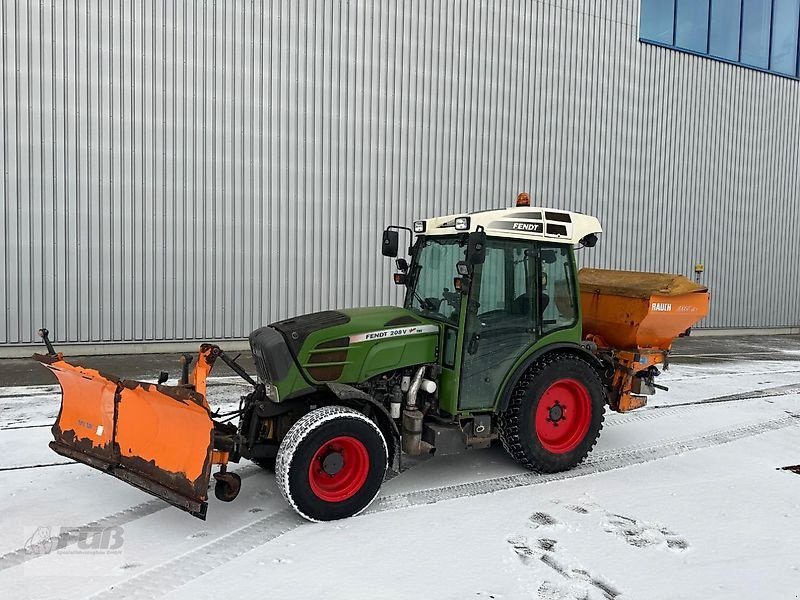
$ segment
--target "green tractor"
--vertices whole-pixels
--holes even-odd
[[[596,218],[572,212],[530,207],[523,194],[515,208],[433,218],[415,222],[412,228],[390,226],[382,235],[382,254],[396,259],[395,283],[404,287],[404,305],[327,311],[291,318],[255,330],[249,340],[259,379],[254,380],[218,346],[203,344],[192,373],[187,360],[177,387],[122,380],[64,362],[43,334],[50,353],[35,357],[58,376],[64,394],[51,448],[56,451],[109,473],[205,519],[212,464],[217,464],[215,495],[222,500],[234,499],[242,481],[225,466],[244,457],[274,470],[281,493],[300,515],[312,521],[339,519],[362,512],[378,494],[388,468],[398,470],[403,455],[450,455],[500,442],[513,459],[530,470],[547,473],[568,470],[586,458],[601,432],[606,404],[617,411],[632,408],[630,401],[652,393],[659,360],[635,355],[637,370],[619,369],[625,357],[585,336],[574,249],[594,246],[602,229]],[[223,360],[254,386],[236,412],[237,424],[212,413],[206,400],[206,379],[216,359]],[[398,257],[400,233],[414,237],[406,258]]]

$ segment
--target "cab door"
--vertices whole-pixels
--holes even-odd
[[[486,244],[486,257],[484,263],[475,267],[469,301],[465,308],[463,345],[462,349],[458,409],[463,410],[492,409],[497,391],[514,363],[539,337],[539,307],[541,303],[541,286],[537,285],[541,275],[538,243],[529,241],[489,238]]]
[[[486,259],[483,265],[476,266],[468,303],[465,309],[463,346],[460,371],[459,410],[491,410],[508,375],[520,358],[536,345],[547,345],[551,339],[562,338],[566,330],[576,343],[581,337],[573,252],[569,245],[518,240],[489,240],[486,245]]]

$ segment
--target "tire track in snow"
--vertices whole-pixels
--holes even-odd
[[[103,517],[91,522],[71,528],[51,538],[54,547],[63,548],[75,544],[81,539],[99,528],[122,526],[165,509],[173,506],[160,499],[152,499]],[[0,556],[0,571],[20,565],[29,560],[37,558],[39,554],[31,553],[24,546]],[[252,465],[236,471],[243,480],[261,471],[260,467]],[[59,465],[64,464],[79,464],[72,462],[70,463],[54,463]]]
[[[56,466],[62,466],[66,465],[77,464],[76,461],[70,461],[55,462],[38,464],[28,465],[23,465],[7,467],[0,467],[0,472],[23,470],[31,469],[46,468]]]
[[[160,500],[152,500],[130,507],[67,531],[63,531],[57,536],[53,536],[50,540],[55,548],[63,548],[77,543],[83,535],[100,528],[124,525],[159,511],[169,505]],[[29,552],[25,546],[0,555],[0,571],[18,566],[27,561],[37,558],[38,554]]]
[[[787,385],[741,393],[709,398],[695,401],[664,405],[646,406],[631,413],[626,413],[617,417],[614,412],[611,419],[605,421],[604,427],[614,426],[636,422],[657,419],[663,417],[684,413],[688,410],[703,408],[709,405],[756,399],[774,398],[796,394],[800,394],[800,383]]]
[[[688,451],[713,447],[768,432],[800,425],[800,415],[789,415],[772,420],[718,430],[695,436],[662,440],[642,445],[599,453],[570,471],[552,474],[541,474],[530,472],[465,483],[379,497],[361,516],[439,503],[445,501],[494,493],[505,490],[526,487],[602,473],[675,456]],[[288,507],[283,510],[260,519],[193,550],[97,593],[91,598],[140,598],[149,599],[169,593],[248,552],[253,550],[301,526],[310,524]]]
[[[768,389],[707,399],[680,405],[669,405],[652,407],[646,412],[629,414],[615,420],[606,422],[606,426],[614,426],[638,421],[655,419],[684,411],[688,408],[697,407],[715,403],[780,396],[800,392],[800,386],[793,384]],[[73,529],[53,538],[54,543],[69,545],[76,544],[82,533],[91,531],[98,527],[108,527],[124,525],[169,507],[169,505],[159,499],[154,499],[117,512]],[[532,482],[519,485],[535,485],[614,469],[647,461],[628,461],[620,465],[585,472],[587,467],[601,463],[605,467],[605,462],[611,457],[631,453],[639,454],[661,443],[657,443],[603,452],[595,452],[583,463],[567,473],[547,474],[524,473],[513,477],[533,478]],[[25,547],[0,555],[0,571],[16,566],[37,556],[26,553]],[[404,494],[380,498],[363,514],[368,514],[393,508],[380,508],[400,501],[398,496],[408,496]],[[260,468],[247,466],[237,472],[244,478],[259,472]],[[24,467],[15,467],[4,470],[17,470],[21,468],[40,468],[52,465],[32,465]],[[444,491],[445,496],[454,493],[447,488],[437,488]],[[480,493],[489,493],[509,488],[504,487]],[[425,504],[433,502],[424,501],[416,504]],[[740,437],[762,433],[760,431]],[[725,440],[717,443],[725,443],[733,440]],[[669,456],[674,454],[667,453],[663,456]],[[440,500],[450,499],[443,496]],[[655,456],[652,460],[663,457]],[[475,484],[460,484],[466,486]]]
[[[251,524],[233,531],[209,543],[153,568],[89,597],[94,598],[142,598],[149,599],[161,596],[256,548],[281,536],[302,525],[310,523],[298,515],[294,510],[287,506],[285,509],[262,518]]]
[[[726,378],[735,377],[744,377],[764,375],[791,374],[797,374],[799,369],[759,371],[740,371],[720,370],[716,372],[707,372],[689,373],[687,367],[692,365],[684,363],[671,363],[680,365],[683,374],[669,379],[668,383],[688,381],[694,381],[702,379],[708,379],[726,377]]]
[[[12,425],[0,427],[0,431],[38,428],[52,427],[52,424],[32,424],[30,425]]]
[[[685,452],[708,448],[768,432],[800,425],[800,415],[788,415],[773,420],[719,430],[691,437],[663,440],[631,447],[610,450],[592,455],[585,461],[571,470],[565,472],[546,474],[528,472],[496,478],[400,494],[379,498],[364,514],[380,512],[437,503],[441,501],[487,494],[515,488],[532,486],[606,472],[675,456]]]
[[[658,405],[647,407],[647,410],[657,410],[667,408],[682,407],[707,404],[732,402],[744,400],[766,398],[796,394],[800,393],[800,382],[791,384],[749,391],[736,394],[732,394],[694,401],[665,405]]]

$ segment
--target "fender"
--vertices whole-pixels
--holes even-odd
[[[265,399],[259,403],[255,410],[255,416],[261,418],[278,416],[296,409],[306,413],[311,405],[339,404],[362,410],[366,404],[372,409],[379,428],[387,444],[389,463],[393,470],[399,472],[400,448],[400,433],[396,424],[384,406],[364,392],[348,385],[336,383],[329,383],[322,386],[303,390],[300,394],[286,399],[278,403]],[[253,425],[245,428],[251,432],[251,443],[255,436],[255,425],[257,421],[253,419]],[[249,453],[242,455],[249,459]]]
[[[514,371],[502,393],[496,412],[501,413],[506,410],[510,401],[512,391],[517,382],[528,369],[535,362],[545,355],[552,352],[563,351],[576,355],[585,360],[595,367],[601,375],[601,379],[605,379],[602,375],[605,366],[599,358],[590,352],[583,346],[579,344],[565,342],[548,345],[534,352]]]
[[[343,404],[360,409],[366,404],[372,408],[378,426],[386,440],[389,457],[389,464],[394,471],[399,472],[400,450],[400,433],[396,424],[385,407],[368,394],[349,385],[336,383],[328,383],[325,387]]]

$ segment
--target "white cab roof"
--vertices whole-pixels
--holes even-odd
[[[425,235],[454,235],[468,231],[475,231],[479,226],[483,228],[488,236],[544,241],[576,245],[587,235],[602,233],[602,228],[597,218],[578,213],[541,207],[517,207],[513,208],[483,211],[469,214],[465,213],[425,219]],[[456,230],[454,221],[460,217],[470,217],[469,229]]]

